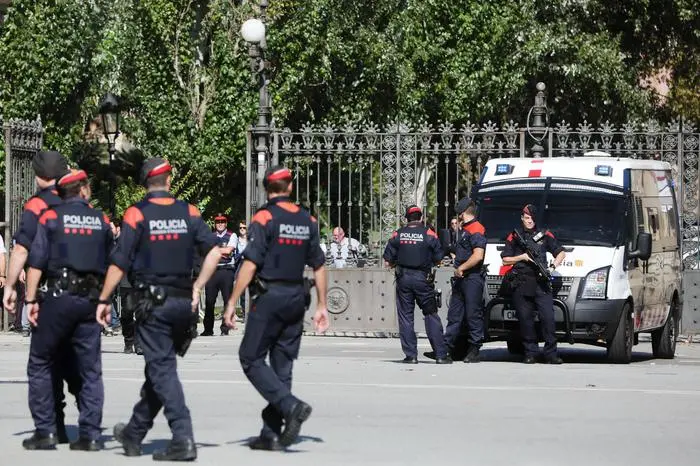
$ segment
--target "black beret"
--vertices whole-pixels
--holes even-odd
[[[65,174],[68,170],[68,165],[66,159],[58,151],[40,151],[35,154],[32,161],[32,166],[35,173],[38,176],[45,179],[54,179]]]

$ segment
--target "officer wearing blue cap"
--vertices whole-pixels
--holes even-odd
[[[417,205],[410,205],[406,211],[407,224],[393,233],[386,246],[383,256],[388,265],[396,269],[396,300],[399,323],[399,332],[404,356],[403,363],[417,364],[417,342],[414,327],[414,310],[416,302],[423,313],[427,336],[433,349],[434,358],[438,364],[450,364],[453,360],[448,356],[444,341],[442,322],[437,313],[437,304],[431,271],[432,267],[440,262],[443,257],[443,250],[435,232],[422,223],[422,211]]]
[[[453,357],[461,359],[466,363],[476,363],[480,361],[479,353],[483,338],[484,331],[483,324],[483,292],[485,281],[483,270],[483,262],[487,240],[484,226],[475,219],[476,209],[475,205],[468,197],[464,197],[457,203],[455,210],[461,223],[460,229],[455,247],[454,265],[455,269],[452,281],[452,291],[448,309],[447,323],[445,331],[445,341],[448,348]],[[463,329],[467,334],[467,341],[466,356],[457,343]]]
[[[545,362],[551,364],[559,364],[563,362],[557,353],[552,291],[537,273],[531,259],[512,232],[507,238],[501,255],[504,265],[512,265],[518,277],[518,283],[513,292],[512,301],[517,312],[525,351],[524,363],[529,364],[535,363],[539,351],[534,319],[534,312],[538,312],[541,328],[545,343],[543,352]],[[522,227],[516,230],[531,249],[539,253],[534,259],[546,268],[546,255],[548,251],[555,258],[551,268],[557,268],[565,258],[565,251],[550,231],[537,232],[536,228],[537,209],[533,204],[528,204],[523,207],[521,214]]]

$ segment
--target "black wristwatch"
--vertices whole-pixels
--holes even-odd
[[[36,304],[37,302],[37,300],[35,299],[33,300],[25,300],[25,304]]]
[[[98,299],[98,304],[101,304],[106,305],[111,304],[111,299]]]

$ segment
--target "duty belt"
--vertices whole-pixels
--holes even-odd
[[[96,274],[86,273],[81,273],[67,268],[63,268],[58,271],[58,275],[49,276],[46,281],[46,292],[50,292],[55,297],[59,297],[66,293],[97,299],[102,283],[102,278]]]

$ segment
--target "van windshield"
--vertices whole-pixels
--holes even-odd
[[[491,241],[503,242],[512,229],[521,226],[520,213],[523,206],[530,203],[538,207],[537,229],[549,229],[560,242],[567,245],[616,246],[622,244],[622,235],[624,211],[624,196],[576,191],[533,191],[504,189],[476,195],[476,199],[479,205],[478,214],[479,221],[485,226],[487,238]]]

